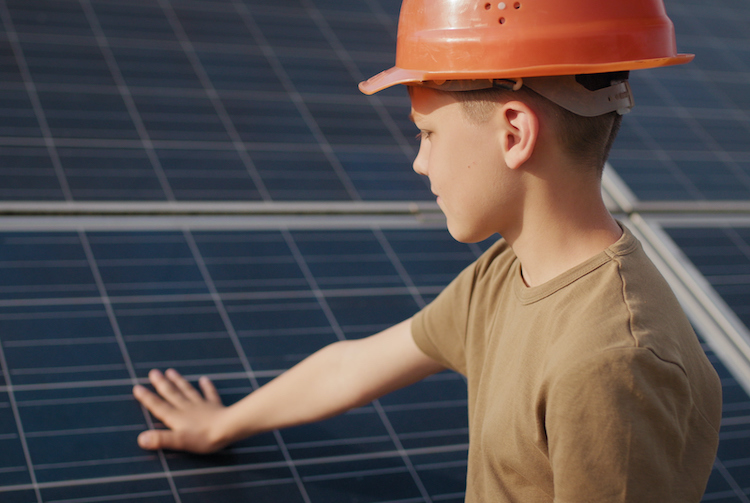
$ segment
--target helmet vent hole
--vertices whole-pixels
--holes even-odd
[[[500,2],[498,5],[498,9],[500,10],[504,10],[506,8],[506,4],[504,2]]]
[[[490,4],[492,3],[486,3],[484,7],[486,11],[487,10],[490,10],[492,5]]]
[[[519,2],[515,2],[514,4],[514,8],[517,10],[521,8],[521,3]]]
[[[505,17],[504,17],[500,17],[499,20],[499,24],[503,25],[504,23],[505,25],[506,19]]]

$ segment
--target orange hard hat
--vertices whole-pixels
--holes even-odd
[[[518,78],[602,73],[641,69],[686,63],[694,59],[692,54],[677,54],[673,24],[667,16],[662,0],[509,0],[505,2],[481,0],[403,0],[399,21],[396,60],[395,66],[359,84],[360,91],[368,95],[397,84],[414,84],[430,81]]]

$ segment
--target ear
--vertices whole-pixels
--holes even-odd
[[[534,151],[539,135],[539,122],[537,114],[527,105],[519,101],[511,101],[506,103],[498,110],[500,123],[499,134],[503,135],[500,139],[506,165],[513,170],[520,167],[530,159]]]

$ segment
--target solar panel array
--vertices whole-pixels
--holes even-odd
[[[442,284],[482,250],[453,242],[443,231],[372,231],[89,233],[26,233],[2,235],[2,297],[0,311],[2,380],[0,493],[5,501],[59,500],[102,501],[234,501],[240,497],[254,501],[348,501],[355,495],[373,501],[401,500],[406,495],[419,499],[422,493],[461,500],[467,441],[465,382],[458,374],[445,373],[331,421],[251,438],[216,456],[155,455],[139,450],[134,436],[152,423],[131,398],[132,383],[145,381],[149,368],[175,367],[192,377],[212,375],[227,403],[238,399],[320,347],[343,338],[360,338],[408,317],[438,292]],[[432,243],[430,253],[422,253],[422,239]]]
[[[143,203],[185,203],[197,213],[220,201],[279,203],[309,201],[330,209],[330,203],[351,203],[354,212],[375,201],[429,201],[428,185],[409,168],[416,148],[404,89],[391,89],[370,98],[358,94],[356,83],[392,64],[399,0],[153,0],[0,0],[0,204],[7,213],[0,221],[0,500],[11,502],[179,501],[434,502],[463,500],[467,440],[465,383],[459,375],[445,372],[334,420],[254,437],[210,457],[140,451],[134,437],[153,422],[130,396],[133,382],[143,382],[149,368],[173,366],[193,379],[209,374],[229,404],[328,342],[365,336],[415,313],[487,246],[456,244],[442,228],[417,216],[400,231],[382,215],[341,227],[334,215],[289,226],[250,215],[243,231],[221,220],[210,230],[189,216],[156,232],[137,219],[124,227],[116,217],[104,216],[93,230],[84,215],[54,218],[86,203],[121,202],[136,213]],[[679,49],[699,56],[691,65],[632,74],[637,107],[626,119],[610,160],[629,192],[619,217],[637,228],[640,217],[676,244],[674,258],[692,268],[746,326],[749,316],[750,219],[746,218],[750,182],[749,53],[747,26],[750,5],[740,0],[667,0],[667,9],[677,28]],[[720,448],[704,501],[747,502],[750,491],[750,399],[734,367],[722,361],[707,337],[704,347],[722,378],[725,405]],[[31,203],[50,212],[39,231],[32,218],[18,222],[18,203]]]
[[[3,199],[82,200],[336,200],[425,198],[425,183],[407,169],[413,148],[390,115],[393,111],[404,122],[406,96],[368,100],[354,85],[370,70],[387,64],[394,47],[394,18],[373,3],[376,13],[364,2],[355,8],[338,2],[325,17],[313,2],[284,2],[199,1],[181,2],[10,0],[2,5],[4,64],[2,68],[3,105],[9,123],[3,130]],[[369,62],[361,70],[353,61]]]

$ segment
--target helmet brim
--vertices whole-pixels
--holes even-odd
[[[395,66],[376,75],[365,81],[359,83],[359,90],[366,95],[371,95],[397,84],[418,85],[422,82],[431,81],[485,79],[496,79],[572,75],[602,73],[653,68],[683,64],[694,60],[695,54],[678,54],[673,57],[628,61],[600,64],[588,64],[576,65],[566,64],[537,66],[503,70],[501,73],[496,70],[453,73],[442,72],[442,73],[400,68]]]

